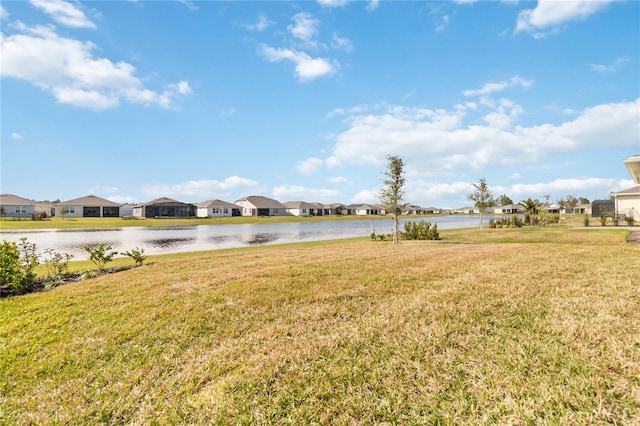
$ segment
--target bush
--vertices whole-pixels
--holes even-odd
[[[48,283],[49,287],[54,287],[62,284],[62,276],[68,272],[68,262],[74,256],[66,253],[62,254],[52,249],[46,249],[45,253],[48,257],[43,260],[46,265],[49,273]]]
[[[4,240],[0,246],[0,285],[4,286],[8,285],[17,291],[23,290],[34,282],[36,276],[34,269],[39,263],[38,255],[36,253],[36,244],[27,242],[26,238],[21,238],[19,244]]]
[[[603,211],[600,215],[600,219],[599,219],[602,226],[606,226],[607,220],[608,220],[608,216],[607,212]]]
[[[590,218],[588,214],[585,214],[583,218],[583,223],[585,227],[588,227],[590,223]]]
[[[625,215],[624,219],[626,222],[628,226],[634,226],[635,220],[634,221],[634,216],[630,215]]]
[[[97,247],[93,248],[85,245],[84,248],[90,255],[89,259],[94,263],[100,272],[104,272],[106,264],[112,260],[114,256],[119,253],[116,251],[111,251],[113,246],[109,245],[105,245],[104,243],[100,243]]]
[[[143,255],[145,249],[141,248],[137,248],[121,253],[133,259],[135,263],[136,266],[142,266],[143,263],[146,258],[147,257]]]
[[[438,234],[437,224],[433,224],[432,227],[430,222],[422,221],[418,222],[405,222],[404,227],[404,231],[402,234],[402,238],[409,240],[440,240],[439,233]]]
[[[521,227],[524,225],[525,221],[516,215],[511,217],[505,217],[497,219],[492,219],[494,218],[489,219],[489,228],[500,228]]]

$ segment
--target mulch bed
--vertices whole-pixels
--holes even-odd
[[[0,286],[0,299],[9,297],[44,291],[49,289],[68,284],[99,276],[99,275],[115,273],[130,269],[134,266],[126,266],[124,267],[113,268],[107,269],[101,273],[97,271],[91,271],[90,276],[82,272],[70,273],[61,275],[59,281],[56,285],[52,285],[49,277],[39,277],[30,285],[23,289],[17,290],[8,285]]]
[[[640,231],[633,231],[629,236],[627,240],[628,243],[633,243],[640,244]]]

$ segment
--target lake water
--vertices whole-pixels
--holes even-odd
[[[59,229],[0,231],[0,238],[10,241],[18,241],[23,237],[35,244],[38,252],[43,254],[45,249],[52,249],[58,252],[72,254],[75,261],[88,258],[84,245],[94,246],[100,243],[111,245],[113,249],[120,252],[143,247],[145,255],[211,250],[252,246],[370,236],[372,227],[378,235],[392,233],[393,220],[380,220],[276,223],[205,225],[178,227],[135,227],[100,229]],[[423,219],[432,223],[437,223],[439,229],[478,227],[480,223],[479,217],[457,216],[446,216]],[[417,222],[422,219],[401,219],[401,229],[405,221]],[[483,221],[487,222],[489,218],[485,217]]]

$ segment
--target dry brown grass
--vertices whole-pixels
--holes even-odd
[[[563,228],[529,228],[521,230],[442,231],[443,242],[403,242],[398,245],[360,240],[224,251],[160,259],[145,267],[62,287],[53,291],[0,301],[0,423],[147,424],[155,423],[222,424],[633,424],[640,424],[640,246],[627,244],[622,231],[570,231]]]

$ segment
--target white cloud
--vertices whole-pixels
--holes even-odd
[[[295,37],[303,41],[308,42],[312,41],[318,33],[318,28],[321,22],[308,13],[300,12],[292,17],[294,24],[288,26],[289,32]]]
[[[229,109],[221,111],[219,114],[220,117],[224,118],[229,117],[236,114],[236,109],[234,108],[229,108]]]
[[[347,38],[339,37],[335,31],[332,35],[332,39],[331,46],[335,49],[344,50],[342,51],[348,52],[352,52],[353,50],[353,45],[349,39]]]
[[[318,3],[323,7],[341,7],[345,6],[348,2],[348,0],[318,0]]]
[[[116,194],[119,192],[119,188],[111,186],[103,186],[97,185],[97,186],[89,188],[90,189],[86,192],[89,194],[99,194],[101,193]]]
[[[335,190],[310,188],[296,185],[286,185],[284,186],[277,186],[273,188],[273,194],[276,199],[283,200],[296,200],[333,202],[341,196],[340,192]]]
[[[449,19],[448,15],[444,15],[438,23],[437,23],[435,28],[436,32],[442,32],[445,30],[449,23]]]
[[[257,21],[253,24],[246,25],[245,28],[252,31],[263,31],[274,24],[275,24],[275,22],[271,20],[264,14],[260,14]]]
[[[11,138],[15,140],[23,140],[24,138],[25,137],[21,134],[16,132],[12,132],[14,133],[11,133]]]
[[[366,113],[351,116],[346,130],[336,135],[334,148],[325,163],[328,167],[349,164],[366,164],[383,165],[387,154],[392,153],[411,159],[411,167],[421,173],[435,175],[461,169],[487,169],[493,167],[525,164],[573,151],[579,148],[604,146],[628,148],[636,148],[639,142],[640,128],[640,98],[635,101],[598,105],[583,111],[573,119],[558,125],[544,124],[527,127],[511,123],[523,110],[511,101],[501,100],[492,112],[485,114],[485,124],[464,125],[466,109],[458,107],[450,111],[388,106],[386,110],[376,114]]]
[[[335,176],[335,177],[328,178],[329,182],[336,184],[344,184],[351,183],[351,181],[345,177],[341,176]]]
[[[189,0],[179,0],[180,2],[181,3],[185,5],[188,9],[194,11],[199,9],[197,5],[193,1]]]
[[[75,6],[70,3],[60,0],[30,0],[30,3],[35,7],[40,9],[55,21],[61,24],[69,27],[95,29],[96,25],[88,19],[84,13]]]
[[[362,204],[366,203],[371,204],[376,204],[380,202],[379,194],[381,193],[379,189],[372,190],[368,189],[364,189],[355,194],[350,201],[351,203],[356,204]]]
[[[58,102],[96,110],[103,110],[117,106],[121,99],[145,105],[155,105],[167,108],[172,107],[182,96],[192,93],[188,82],[183,81],[167,86],[161,91],[155,91],[144,87],[142,80],[136,76],[136,67],[124,61],[115,63],[106,58],[94,58],[93,53],[98,47],[90,41],[81,41],[59,36],[53,27],[30,27],[18,22],[15,26],[18,33],[7,36],[0,34],[0,46],[3,53],[2,77],[12,77],[29,81],[39,87],[52,93]]]
[[[530,80],[527,80],[517,76],[498,82],[490,82],[485,84],[481,89],[471,90],[464,90],[463,95],[468,97],[475,96],[479,96],[488,95],[492,93],[500,91],[513,87],[519,86],[525,88],[529,88],[534,83]]]
[[[255,188],[258,184],[258,182],[248,179],[235,176],[230,176],[223,181],[213,180],[200,180],[184,182],[184,183],[164,185],[144,185],[141,189],[142,193],[151,197],[170,196],[180,197],[185,196],[194,197],[198,197],[203,199],[227,195],[229,191],[244,188]]]
[[[371,0],[368,4],[366,8],[367,10],[372,11],[376,10],[379,6],[379,0]]]
[[[546,0],[539,0],[535,9],[528,9],[521,12],[518,17],[515,32],[525,31],[534,33],[537,38],[543,37],[548,34],[556,32],[565,23],[577,20],[583,20],[595,13],[607,7],[613,0],[576,0],[568,1]]]
[[[323,164],[323,161],[320,159],[312,157],[300,162],[296,165],[296,169],[301,173],[307,175],[311,175],[317,172]]]
[[[586,177],[579,177],[568,179],[557,179],[549,182],[526,184],[515,184],[509,187],[504,188],[499,192],[508,194],[515,201],[524,198],[539,198],[546,194],[552,195],[551,199],[556,199],[571,194],[582,197],[584,193],[603,194],[609,194],[609,192],[624,189],[633,186],[633,180],[625,180],[604,178]]]
[[[602,73],[618,71],[624,64],[630,60],[630,58],[618,58],[612,63],[607,65],[601,64],[590,64],[588,65],[591,70]]]
[[[9,14],[5,8],[0,4],[0,20],[8,19],[9,18]]]
[[[122,204],[126,204],[126,203],[130,204],[134,204],[136,203],[136,199],[134,197],[130,196],[118,195],[113,195],[115,196],[110,196],[106,198],[109,200],[118,203]]]
[[[324,58],[313,58],[306,53],[284,48],[275,48],[262,44],[260,52],[269,62],[278,62],[284,60],[292,62],[296,65],[295,71],[300,81],[309,81],[319,77],[334,74],[337,68],[337,65]]]

